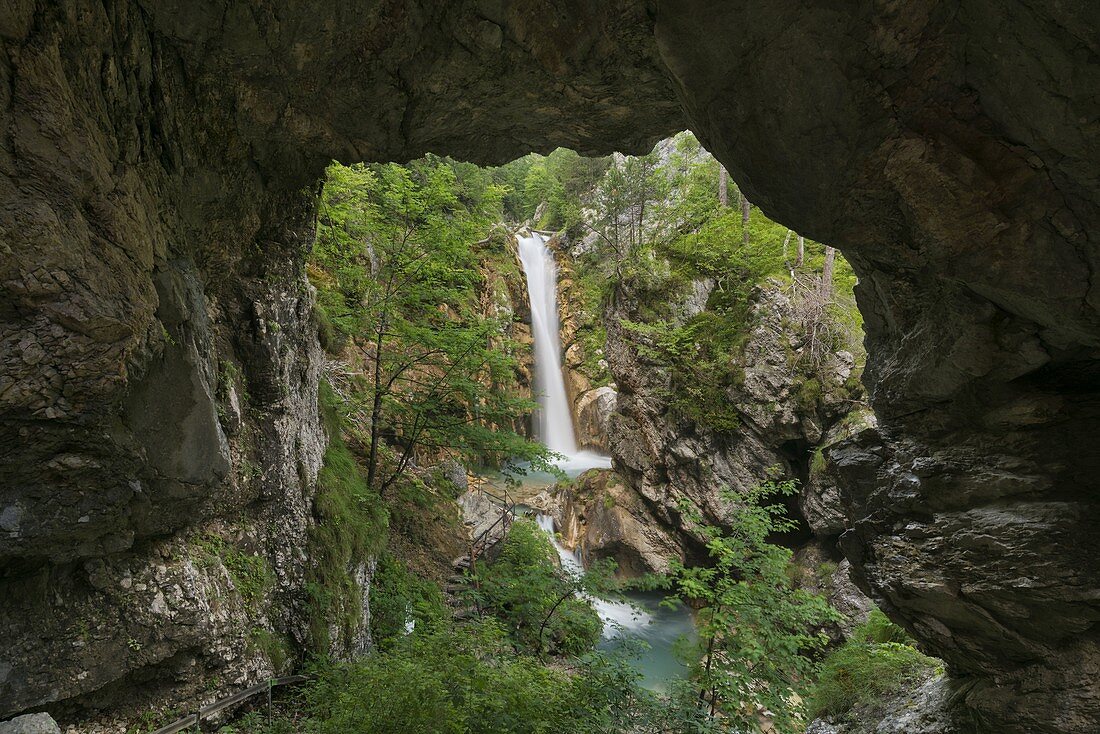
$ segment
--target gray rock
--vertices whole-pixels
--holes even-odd
[[[1095,517],[1100,340],[1098,136],[1097,3],[1004,2],[780,3],[756,13],[730,2],[514,4],[418,1],[384,21],[337,4],[275,1],[259,16],[244,2],[13,0],[0,15],[0,115],[5,123],[0,160],[0,364],[0,507],[23,507],[17,530],[0,534],[0,583],[0,632],[14,669],[0,695],[0,711],[12,713],[49,700],[71,701],[214,642],[219,660],[244,658],[240,624],[213,629],[184,614],[144,654],[124,644],[131,609],[146,609],[148,598],[106,599],[79,578],[86,559],[147,570],[184,527],[252,514],[286,599],[300,598],[309,498],[321,447],[315,409],[317,362],[301,259],[311,243],[313,188],[329,160],[408,160],[428,150],[489,164],[565,144],[586,153],[641,150],[687,123],[719,157],[748,198],[780,221],[841,248],[857,272],[870,356],[866,375],[881,426],[835,454],[850,524],[843,545],[862,584],[955,669],[989,684],[970,700],[1000,732],[1091,734],[1100,729],[1100,642],[1094,624],[1100,573]],[[230,475],[208,398],[218,355],[227,349],[246,366],[257,478],[240,481],[241,445],[229,441]],[[636,450],[622,463],[645,475],[645,452],[672,443],[629,414]],[[148,380],[157,383],[165,354],[187,355],[162,384],[182,389],[128,401]],[[281,626],[302,640],[301,611],[272,607]],[[84,666],[80,621],[88,613],[97,663]],[[711,442],[693,439],[676,453],[697,458],[718,454]],[[166,673],[180,700],[199,673]],[[204,581],[180,572],[186,597],[201,598]],[[195,277],[159,283],[170,262]],[[142,417],[163,402],[177,422]],[[260,674],[243,664],[226,674],[245,681]],[[749,442],[738,459],[769,459]],[[690,459],[673,479],[700,473]]]
[[[60,727],[48,713],[36,713],[20,716],[5,722],[0,722],[0,734],[61,734]]]
[[[965,711],[960,708],[961,699],[967,692],[969,684],[961,685],[954,683],[943,674],[933,674],[910,685],[893,695],[864,706],[859,706],[837,719],[817,719],[808,726],[805,734],[973,734],[979,730]]]
[[[466,467],[459,462],[454,460],[447,460],[438,465],[443,477],[455,487],[460,493],[464,492],[468,489],[469,481]]]
[[[616,560],[618,574],[627,578],[638,577],[651,572],[668,572],[670,559],[684,557],[683,540],[656,517],[638,493],[622,481],[619,475],[609,470],[589,470],[572,482],[555,488],[552,503],[555,519],[564,544],[572,548],[579,548],[585,560],[608,558]]]
[[[608,423],[608,443],[618,471],[649,508],[654,521],[688,538],[687,544],[672,544],[701,553],[701,540],[680,514],[677,503],[686,498],[700,508],[708,524],[728,524],[735,507],[722,497],[723,490],[745,491],[768,479],[774,466],[785,476],[800,477],[808,470],[812,457],[809,450],[821,436],[820,424],[836,424],[850,406],[824,399],[809,407],[801,403],[798,389],[802,376],[792,364],[791,331],[785,325],[792,317],[792,304],[776,283],[757,289],[753,308],[756,325],[752,330],[739,363],[744,372],[743,386],[730,391],[725,409],[739,417],[740,426],[724,433],[680,418],[669,406],[669,378],[660,365],[648,360],[636,334],[620,327],[621,318],[637,320],[633,313],[634,296],[620,288],[616,311],[608,315],[607,357],[620,390],[615,414]],[[812,526],[833,529],[834,536],[845,529],[842,503],[834,491],[830,497],[812,494],[804,509]],[[824,369],[846,369],[843,360],[831,360]],[[825,385],[836,385],[835,379],[823,379]]]
[[[610,386],[602,386],[583,393],[575,403],[576,420],[578,431],[578,439],[590,446],[598,446],[605,441],[608,434],[610,417],[615,412],[618,396],[616,390]]]

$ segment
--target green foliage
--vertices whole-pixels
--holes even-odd
[[[541,221],[535,223],[538,227],[556,229],[574,227],[579,219],[581,198],[599,179],[610,163],[608,158],[585,158],[568,149],[558,148],[546,157],[531,156],[526,159],[528,166],[524,175],[522,203],[515,219],[526,219],[532,217],[541,203],[546,203],[546,209]]]
[[[269,718],[268,712],[252,711],[242,715],[232,724],[218,728],[218,734],[300,734],[300,729],[294,720],[280,716]]]
[[[704,525],[696,529],[706,538],[711,566],[673,569],[672,582],[678,596],[699,606],[698,620],[700,639],[705,651],[695,676],[713,713],[720,712],[725,721],[744,731],[759,731],[758,711],[769,710],[777,732],[793,734],[804,720],[800,699],[815,671],[813,656],[829,642],[824,632],[813,632],[825,623],[839,618],[822,597],[795,587],[787,571],[792,557],[791,550],[768,542],[769,537],[795,528],[782,504],[765,504],[772,497],[794,494],[796,485],[791,482],[769,482],[741,494],[725,493],[725,499],[737,508],[729,531]],[[681,509],[690,521],[700,523],[699,512],[688,504]]]
[[[804,377],[799,382],[795,390],[794,397],[797,404],[801,412],[808,415],[812,415],[816,413],[817,407],[823,396],[823,389],[821,383],[817,378],[811,377]]]
[[[353,666],[329,670],[312,691],[314,732],[321,734],[355,732],[362,734],[518,734],[625,731],[611,727],[629,701],[631,691],[625,694],[609,689],[619,680],[584,669],[574,676],[542,666],[536,660],[514,653],[502,632],[491,624],[405,636],[398,644]],[[609,700],[619,705],[600,705]]]
[[[821,667],[821,674],[811,693],[809,709],[813,717],[842,715],[856,706],[873,706],[876,702],[901,690],[907,685],[922,678],[939,667],[938,661],[922,654],[911,645],[912,641],[903,629],[891,623],[882,612],[876,609],[865,624],[856,629],[851,639],[827,656]]]
[[[912,645],[914,641],[903,628],[895,624],[880,610],[876,608],[871,611],[866,622],[858,627],[853,632],[851,640],[866,643],[898,643]]]
[[[341,430],[340,403],[329,385],[322,382],[319,391],[320,409],[330,439],[318,478],[313,510],[318,522],[309,532],[311,567],[307,587],[309,594],[312,646],[317,654],[325,654],[330,646],[329,625],[335,623],[350,637],[359,625],[361,590],[352,574],[353,569],[378,554],[385,544],[388,516],[380,497],[368,487],[355,459],[344,441]]]
[[[282,671],[290,657],[287,641],[283,636],[262,628],[255,628],[250,631],[248,643],[250,648],[261,651],[271,663],[273,668],[277,673]]]
[[[826,467],[826,460],[823,451],[823,447],[819,445],[820,446],[815,447],[812,457],[809,471],[810,477],[816,477],[823,473]]]
[[[703,733],[713,729],[700,727],[694,708],[664,701],[636,686],[636,677],[622,659],[594,655],[578,661],[570,673],[544,666],[537,659],[515,652],[505,632],[493,623],[483,623],[458,629],[443,628],[404,637],[393,647],[356,664],[327,670],[309,693],[312,716],[305,729],[316,734],[404,734],[411,731],[420,734],[605,734],[630,731],[639,734]]]
[[[512,526],[497,559],[477,575],[478,601],[502,620],[522,649],[536,654],[579,655],[593,648],[600,638],[602,622],[590,604],[577,595],[582,592],[607,589],[611,569],[604,563],[581,578],[571,578],[558,567],[557,554],[546,535],[530,520],[518,519]]]
[[[729,392],[740,388],[745,377],[738,359],[745,338],[740,324],[713,311],[705,311],[680,324],[664,321],[646,324],[623,320],[622,325],[635,335],[639,351],[646,359],[667,369],[670,377],[667,397],[670,409],[681,418],[719,432],[732,432],[740,426],[739,416],[732,407]]]
[[[255,610],[274,581],[274,574],[267,559],[260,555],[247,553],[218,536],[211,534],[204,534],[194,539],[193,544],[199,552],[199,564],[209,567],[219,560],[229,574],[234,586],[248,607]]]
[[[378,560],[370,591],[370,604],[371,614],[370,625],[372,638],[376,644],[387,647],[405,634],[407,621],[413,621],[416,629],[429,629],[437,627],[450,615],[438,585],[429,580],[423,579],[408,571],[401,562],[389,553],[383,553]]]
[[[331,342],[359,345],[367,365],[348,397],[356,414],[367,416],[362,431],[368,480],[383,495],[400,480],[416,452],[451,452],[467,463],[503,463],[508,459],[544,462],[545,450],[508,429],[516,416],[532,411],[533,403],[518,396],[517,363],[500,316],[483,314],[479,297],[485,282],[480,269],[485,256],[499,259],[490,237],[484,248],[474,246],[500,217],[504,189],[493,182],[491,173],[473,166],[431,156],[405,165],[331,166],[321,200],[317,238],[309,269],[324,318],[335,334]]]

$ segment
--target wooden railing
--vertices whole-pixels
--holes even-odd
[[[476,572],[476,560],[506,537],[511,524],[516,514],[516,504],[505,489],[502,496],[484,489],[482,485],[477,491],[499,504],[501,508],[501,516],[491,525],[471,541],[469,554],[470,562],[469,566],[471,573]]]
[[[267,692],[269,708],[271,704],[271,692],[274,687],[289,684],[305,682],[309,678],[301,675],[294,675],[277,678],[273,678],[203,707],[195,712],[155,731],[153,734],[175,734],[191,727],[199,728],[199,723],[205,718],[224,709],[229,706],[242,702],[258,694]]]

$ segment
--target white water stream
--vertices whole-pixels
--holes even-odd
[[[626,631],[639,632],[653,621],[651,615],[644,610],[627,603],[610,601],[594,597],[588,598],[604,622],[603,638],[611,639]],[[553,518],[539,513],[535,518],[539,527],[549,535],[560,558],[563,570],[570,575],[576,577],[584,574],[584,567],[581,559],[576,551],[572,551],[563,546],[555,534]]]
[[[579,450],[563,374],[557,294],[557,267],[553,256],[546,244],[546,237],[536,232],[530,232],[527,237],[517,235],[519,256],[526,276],[531,311],[532,333],[534,344],[536,387],[539,407],[537,414],[536,437],[551,450],[564,456],[564,460],[558,462],[558,467],[572,477],[590,468],[611,468],[610,458],[595,452]]]

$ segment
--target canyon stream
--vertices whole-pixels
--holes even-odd
[[[557,465],[571,479],[590,469],[611,467],[611,457],[578,447],[562,366],[556,262],[545,237],[536,231],[517,235],[519,255],[527,281],[535,359],[534,366],[538,407],[535,425],[536,437],[550,449],[563,457]],[[626,645],[634,647],[632,661],[642,678],[642,684],[653,690],[665,690],[670,680],[682,676],[687,670],[675,652],[680,640],[694,640],[695,632],[690,612],[684,605],[669,606],[661,604],[662,595],[654,592],[628,592],[622,602],[595,598],[589,599],[604,622],[602,650],[614,650]],[[538,513],[537,523],[550,537],[560,557],[563,571],[575,575],[585,572],[582,549],[567,548],[556,533],[553,518]],[[536,483],[545,478],[529,474],[528,481]]]

